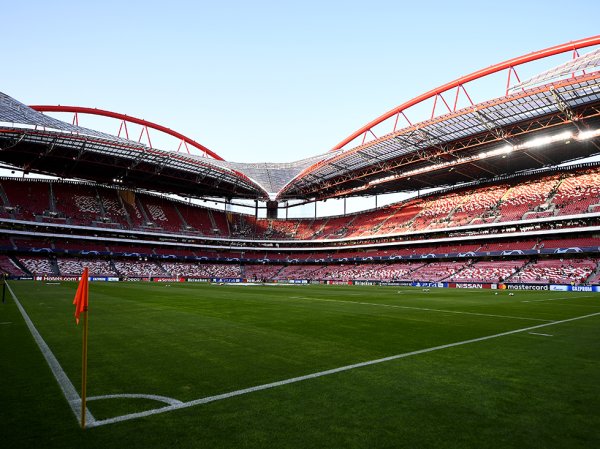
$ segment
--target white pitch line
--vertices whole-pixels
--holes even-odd
[[[598,296],[591,296],[588,295],[584,296],[565,297],[553,298],[549,298],[534,300],[529,300],[521,301],[522,303],[539,302],[553,301],[560,300],[568,300],[584,298],[598,298]]]
[[[300,297],[296,296],[291,298],[319,301],[340,303],[357,304],[375,306],[393,308],[407,309],[424,311],[428,311],[444,313],[462,314],[469,315],[503,318],[526,320],[546,322],[554,322],[554,320],[550,320],[537,318],[523,317],[481,313],[473,312],[459,311],[440,309],[427,308],[408,306],[404,306],[396,305],[354,301],[336,300],[308,297]]]
[[[550,337],[551,337],[554,335],[543,333],[529,332],[529,334],[534,335]]]
[[[72,410],[77,420],[80,424],[81,408],[81,399],[76,390],[52,352],[35,327],[25,310],[20,303],[7,281],[6,285],[25,322],[51,370]],[[86,420],[88,427],[92,427],[96,420],[86,407]]]
[[[95,421],[90,427],[95,427],[153,415],[186,408],[239,396],[250,393],[269,389],[342,372],[412,356],[454,347],[483,341],[555,325],[583,319],[595,316],[599,316],[600,312],[591,314],[514,330],[463,341],[428,348],[368,361],[344,366],[332,369],[292,378],[212,396],[146,411],[124,415],[108,419]]]
[[[86,398],[89,401],[109,399],[123,399],[121,398],[130,399],[147,399],[165,403],[171,405],[183,404],[183,402],[179,400],[172,398],[164,396],[143,394],[112,394],[108,395],[96,396]]]

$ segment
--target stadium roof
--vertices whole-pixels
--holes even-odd
[[[501,63],[459,79],[424,94],[390,111],[354,133],[329,152],[291,163],[242,163],[226,161],[198,143],[164,127],[113,112],[76,107],[36,106],[30,108],[4,94],[0,94],[0,160],[16,168],[68,178],[77,178],[199,197],[211,196],[260,199],[324,198],[372,194],[435,187],[488,178],[523,170],[554,165],[600,152],[597,143],[600,126],[600,49],[580,57],[578,49],[600,44],[599,36],[554,47]],[[87,112],[140,123],[178,137],[203,151],[203,156],[165,151],[132,140],[70,124],[45,115],[39,111]],[[506,95],[474,105],[465,87],[466,83],[503,70],[508,72]],[[569,51],[573,51],[573,59],[522,82],[518,78],[515,66]],[[405,111],[428,100],[434,100],[431,118],[415,124],[410,122]],[[394,123],[393,129],[380,137],[375,136],[375,128],[390,118]],[[469,100],[467,107],[457,108],[459,94]],[[346,147],[362,135],[363,141],[352,149]],[[452,109],[443,94],[455,96]],[[399,129],[397,125],[401,118],[409,125]],[[511,75],[519,82],[510,87]]]

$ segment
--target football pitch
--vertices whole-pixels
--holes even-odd
[[[3,447],[10,448],[181,448],[600,448],[600,293],[535,292],[475,290],[364,286],[262,286],[138,283],[90,283],[88,394],[89,428],[81,430],[76,413],[81,374],[81,326],[75,325],[73,299],[77,284],[16,281],[9,286],[31,322],[28,326],[10,292],[0,308],[0,431]],[[32,337],[31,325],[40,333],[37,341]],[[51,370],[45,357],[56,361]]]

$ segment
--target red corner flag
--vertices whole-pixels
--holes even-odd
[[[88,307],[88,269],[89,268],[85,267],[79,283],[78,287],[73,303],[75,306],[75,315],[76,323],[79,324],[79,317],[80,313],[87,311]]]

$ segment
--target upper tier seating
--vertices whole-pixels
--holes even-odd
[[[73,184],[53,183],[53,192],[56,211],[62,216],[69,217],[69,222],[74,225],[91,226],[94,221],[102,220],[102,213],[100,203],[97,198],[95,188],[85,185],[77,185],[74,189]]]
[[[560,177],[559,175],[551,175],[544,178],[530,181],[519,184],[510,188],[502,198],[499,208],[500,217],[498,221],[513,221],[522,219],[524,214],[537,208],[542,207],[548,200],[550,195],[557,185]]]
[[[596,204],[600,203],[600,173],[596,169],[592,170],[588,170],[584,172],[567,178],[562,181],[553,200],[557,210],[557,215],[569,215],[586,213],[592,204]]]
[[[497,216],[496,208],[500,200],[507,190],[509,186],[502,184],[503,185],[485,187],[472,191],[465,201],[457,208],[451,218],[451,226],[460,226],[472,224],[479,224],[493,222]]]
[[[120,191],[109,189],[98,189],[99,196],[104,212],[104,216],[107,222],[119,225],[124,228],[128,228],[130,227],[127,213],[120,198]]]
[[[564,215],[594,213],[600,211],[600,168],[585,168],[578,171],[554,173],[531,179],[516,179],[508,183],[465,188],[413,199],[374,210],[338,217],[307,219],[274,220],[256,219],[252,216],[214,210],[160,196],[81,183],[36,180],[2,179],[1,184],[6,197],[0,211],[0,219],[17,219],[89,226],[114,227],[155,232],[169,232],[235,237],[283,239],[328,239],[418,232],[478,224],[547,218]]]
[[[15,218],[23,220],[36,221],[37,216],[41,222],[43,213],[50,210],[49,182],[41,181],[30,181],[2,180],[2,186],[6,194],[11,205],[15,211]]]
[[[410,230],[417,231],[428,229],[436,229],[448,227],[450,222],[449,214],[464,203],[468,197],[458,192],[452,192],[441,196],[428,199],[423,202],[421,206],[421,213],[415,219],[410,227]]]
[[[140,197],[140,203],[144,209],[145,214],[149,221],[165,231],[174,232],[179,232],[184,229],[184,225],[178,213],[176,203],[166,198],[146,195]]]

